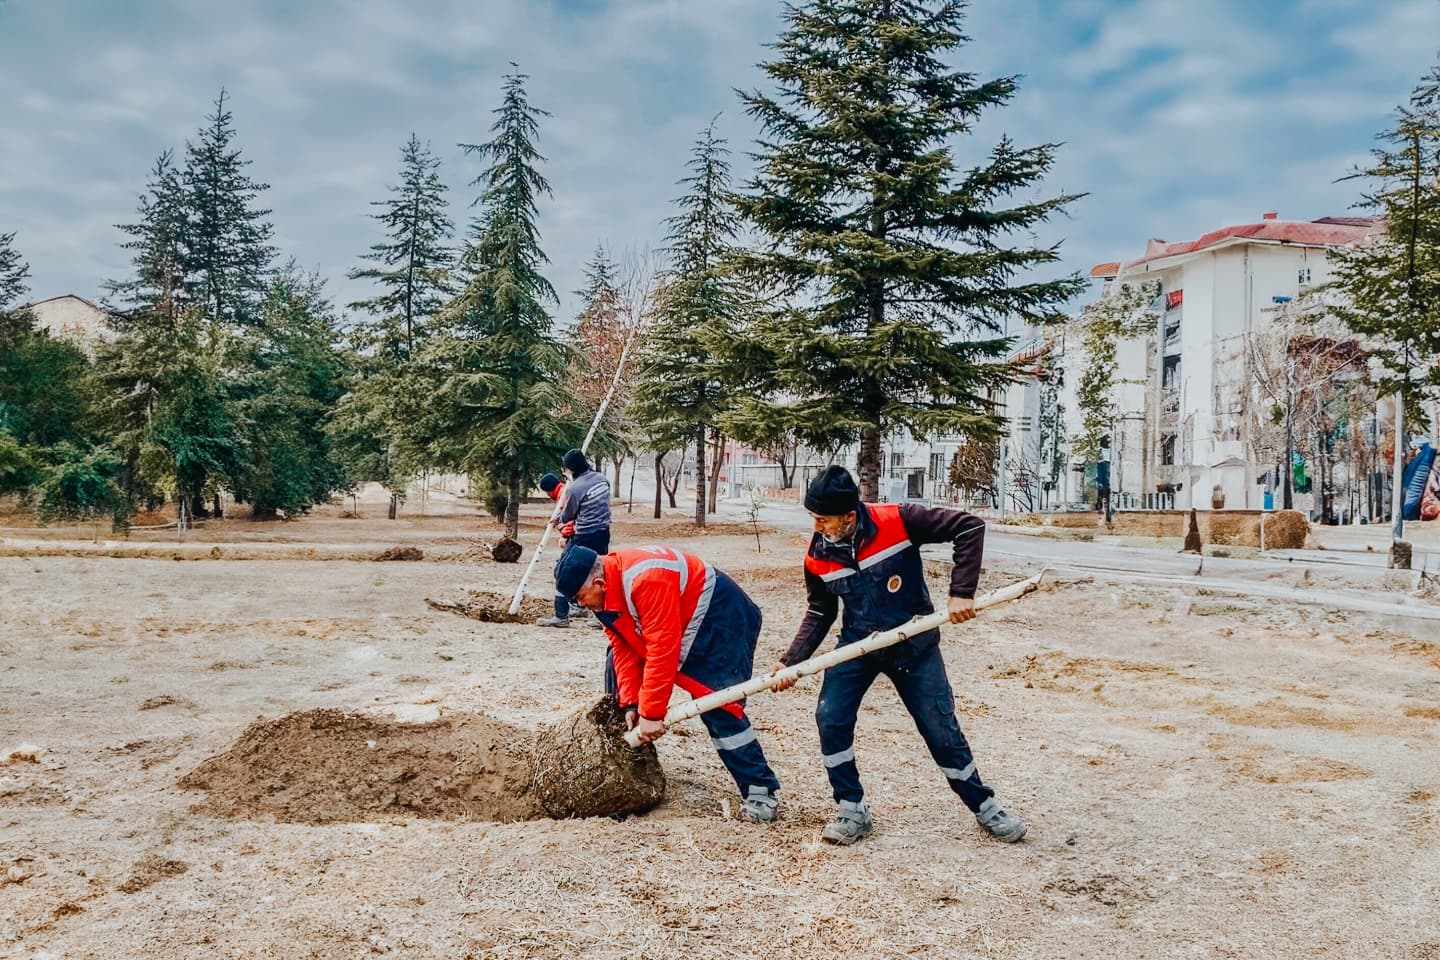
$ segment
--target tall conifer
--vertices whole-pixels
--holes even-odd
[[[775,60],[762,65],[779,91],[744,95],[748,111],[762,123],[758,170],[739,206],[761,233],[762,246],[744,265],[790,305],[768,318],[764,345],[775,366],[770,390],[794,401],[776,412],[822,446],[837,429],[860,441],[858,470],[865,499],[878,497],[881,438],[895,430],[993,435],[997,424],[988,395],[1008,377],[1002,364],[1007,320],[1044,324],[1061,319],[1060,305],[1082,288],[1080,279],[1029,280],[1030,270],[1057,262],[1057,248],[1034,245],[1029,233],[1075,198],[1028,199],[1054,160],[1056,144],[1022,148],[1003,137],[977,166],[958,170],[952,142],[972,133],[983,113],[1005,106],[1017,87],[1013,77],[983,81],[949,62],[966,42],[960,0],[815,0],[786,8]]]

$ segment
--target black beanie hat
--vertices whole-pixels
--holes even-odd
[[[539,480],[539,487],[544,493],[548,494],[552,493],[561,482],[559,478],[555,474],[546,472]]]
[[[591,467],[584,453],[578,449],[571,449],[565,454],[562,462],[565,468],[571,471],[572,475],[577,477],[589,471]]]
[[[848,470],[837,464],[828,467],[809,484],[804,501],[805,508],[811,512],[823,516],[840,516],[857,510],[859,505],[859,491]]]

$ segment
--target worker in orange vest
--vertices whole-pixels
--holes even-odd
[[[651,742],[665,734],[664,719],[674,686],[696,697],[750,679],[762,619],[760,610],[731,578],[696,555],[661,546],[624,549],[601,556],[588,548],[573,545],[556,568],[556,588],[594,613],[604,627],[614,655],[618,699],[626,715],[627,728],[638,728],[641,742]],[[734,779],[742,797],[741,817],[752,822],[771,822],[776,816],[780,783],[769,765],[741,701],[700,715],[723,763]]]

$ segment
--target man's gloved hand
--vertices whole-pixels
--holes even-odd
[[[573,537],[575,526],[574,522],[570,521],[560,527],[560,532],[563,537],[568,538]]]

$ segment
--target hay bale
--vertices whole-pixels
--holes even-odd
[[[491,549],[492,558],[498,563],[516,563],[521,558],[522,548],[519,542],[513,539],[506,537],[497,542]]]
[[[659,803],[665,792],[665,777],[652,744],[636,749],[623,742],[624,720],[615,697],[605,696],[594,704],[543,730],[536,735],[532,757],[532,790],[547,815],[554,818],[612,816],[644,812]]]
[[[374,557],[374,561],[420,561],[424,559],[424,551],[412,546],[391,546]]]
[[[1280,510],[1267,516],[1265,522],[1265,544],[1267,549],[1298,549],[1303,548],[1310,529],[1308,521],[1303,513],[1293,510]]]

